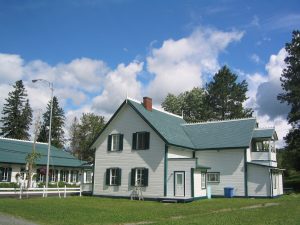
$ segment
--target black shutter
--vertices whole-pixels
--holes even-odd
[[[143,182],[142,186],[148,186],[148,169],[146,168],[144,169],[143,170]]]
[[[0,183],[2,181],[3,177],[4,168],[0,167]]]
[[[8,182],[11,182],[11,180],[12,168],[8,168]]]
[[[110,169],[106,169],[106,185],[110,185]]]
[[[146,147],[143,149],[149,149],[150,141],[150,132],[145,132],[144,136],[145,135],[144,139],[145,143],[144,145]]]
[[[135,186],[135,182],[136,170],[134,167],[132,170],[131,168],[131,186]]]
[[[107,151],[111,151],[111,145],[112,139],[112,135],[109,135],[108,137],[107,150]]]
[[[121,134],[119,136],[119,151],[122,151],[123,149],[123,136],[125,135]]]
[[[121,185],[121,168],[117,168],[116,174],[117,176],[117,183],[115,184],[120,185]]]
[[[132,145],[132,149],[135,150],[137,149],[136,145],[137,147],[137,133],[133,133]]]

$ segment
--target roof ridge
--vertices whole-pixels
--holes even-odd
[[[248,117],[246,118],[238,118],[223,120],[219,120],[205,121],[201,122],[187,123],[181,124],[182,126],[193,125],[202,124],[217,123],[227,122],[238,121],[244,120],[257,119],[254,117]]]
[[[25,142],[29,143],[33,143],[33,141],[27,140],[16,139],[3,137],[0,137],[0,139],[9,140],[14,141]],[[47,145],[49,143],[39,142],[35,142],[39,144],[43,144]]]
[[[183,119],[183,117],[179,115],[165,111],[166,110],[159,109],[155,107],[152,106],[152,109],[154,109],[163,113],[173,116]],[[142,102],[132,98],[128,97],[127,98],[126,100],[130,100],[135,102],[139,104],[142,104]]]
[[[272,127],[272,126],[268,127],[262,127],[256,128],[253,130],[258,130],[271,129],[275,129],[275,126]]]

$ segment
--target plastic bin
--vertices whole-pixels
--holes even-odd
[[[224,190],[224,196],[227,198],[232,198],[234,195],[234,188],[232,187],[225,187]]]
[[[207,198],[210,199],[211,199],[211,187],[209,184],[207,187]]]

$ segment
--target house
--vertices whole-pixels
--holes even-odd
[[[32,152],[34,142],[21,140],[5,138],[0,137],[0,182],[18,182],[18,176],[26,180],[26,163],[25,159],[28,154]],[[68,183],[78,184],[82,182],[86,183],[91,182],[92,176],[92,168],[84,164],[85,162],[77,159],[69,153],[55,147],[51,146],[49,170],[49,182],[53,182],[62,181]],[[37,160],[35,168],[33,186],[40,182],[45,182],[46,178],[46,170],[47,160],[48,144],[37,142],[36,145],[36,152],[40,153],[41,157]]]
[[[208,186],[213,196],[224,196],[224,187],[233,187],[234,195],[240,197],[274,197],[283,194],[282,179],[282,170],[277,168],[275,143],[277,136],[274,128],[258,128],[256,118],[239,119],[198,123],[188,123],[181,117],[152,107],[152,99],[145,96],[142,103],[132,99],[126,99],[111,118],[92,145],[95,150],[93,195],[100,196],[130,197],[138,186],[144,198],[155,199],[173,199],[188,201],[200,198],[206,198]]]

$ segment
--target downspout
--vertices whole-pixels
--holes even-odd
[[[245,197],[248,197],[248,178],[247,163],[247,149],[244,149],[244,183]]]
[[[165,148],[164,163],[164,195],[166,198],[167,194],[167,183],[168,167],[168,146],[169,145],[165,144]]]

